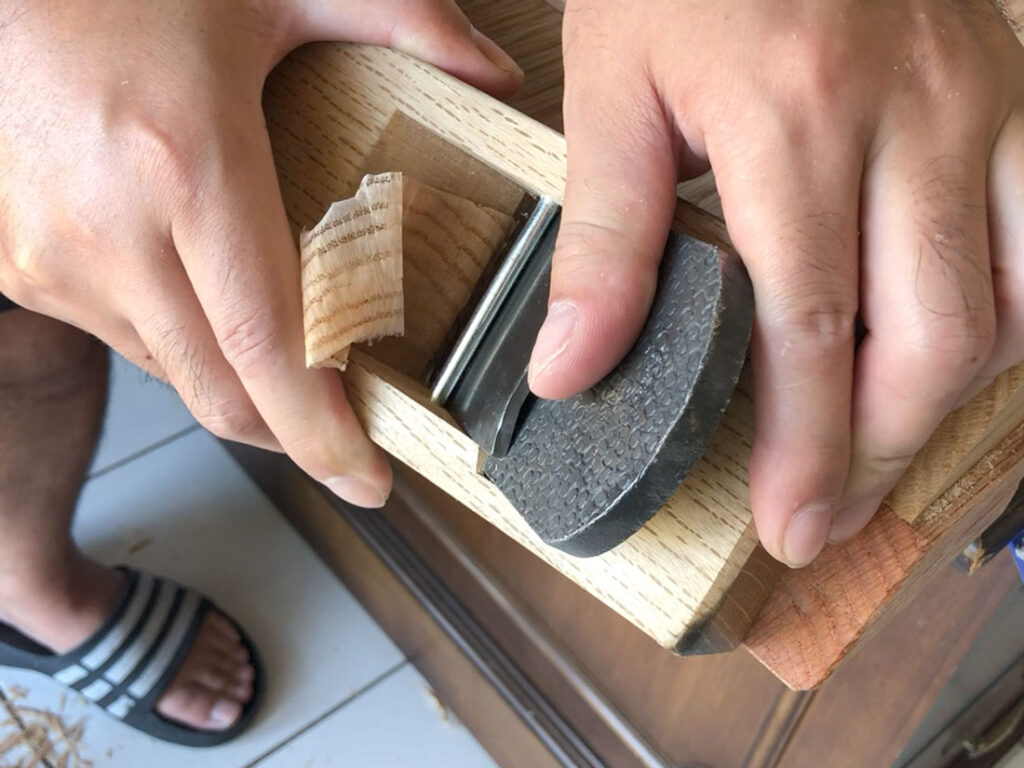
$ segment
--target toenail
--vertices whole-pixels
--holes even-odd
[[[226,727],[232,724],[237,718],[239,714],[239,707],[238,703],[228,699],[218,699],[210,711],[210,720],[215,726]]]

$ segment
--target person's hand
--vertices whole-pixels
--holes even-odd
[[[730,235],[752,276],[757,316],[752,346],[757,430],[750,463],[750,499],[762,542],[773,555],[796,567],[812,561],[827,540],[844,541],[863,527],[943,417],[1024,355],[1024,51],[998,10],[984,0],[783,0],[767,4],[736,0],[569,0],[564,25],[568,183],[553,269],[550,310],[531,359],[530,386],[540,396],[560,399],[590,386],[613,367],[636,337],[649,309],[678,179],[713,167]],[[858,312],[868,334],[855,350],[855,322]]]
[[[260,103],[265,76],[289,50],[311,39],[332,39],[390,45],[420,57],[498,96],[517,89],[522,72],[494,43],[476,32],[451,0],[278,0],[158,2],[71,0],[44,3],[0,1],[0,291],[24,307],[64,320],[92,333],[176,388],[200,423],[219,436],[285,451],[308,473],[354,504],[380,507],[390,490],[392,473],[384,456],[364,435],[335,372],[305,370],[297,254],[283,207]]]

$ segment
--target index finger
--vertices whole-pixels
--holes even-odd
[[[253,119],[232,140],[220,142],[203,164],[202,188],[187,212],[173,223],[173,236],[187,274],[223,354],[238,375],[251,400],[287,454],[307,473],[347,500],[360,506],[379,507],[385,502],[391,486],[391,470],[384,455],[366,436],[344,393],[342,382],[335,371],[305,369],[299,260],[283,206],[268,138],[259,119]]]

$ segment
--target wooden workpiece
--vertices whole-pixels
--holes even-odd
[[[797,688],[815,686],[862,640],[868,628],[911,594],[996,514],[1024,467],[1024,428],[1019,428],[1024,368],[1008,373],[951,418],[923,450],[911,474],[864,533],[843,547],[830,547],[811,568],[783,574],[777,590],[771,592],[780,571],[757,545],[749,508],[746,468],[753,433],[752,404],[746,387],[741,385],[707,454],[673,498],[640,532],[606,555],[583,560],[542,544],[494,486],[477,472],[480,451],[445,414],[430,406],[416,366],[403,366],[404,360],[422,360],[434,342],[418,332],[417,313],[431,312],[454,318],[459,302],[438,292],[437,303],[406,304],[407,338],[353,351],[344,384],[372,440],[587,590],[667,648],[679,649],[695,642],[711,649],[728,648],[744,638],[751,651],[786,683]],[[561,199],[565,178],[565,140],[555,130],[403,54],[366,46],[319,44],[301,49],[283,62],[267,83],[265,105],[285,202],[296,231],[313,226],[333,201],[353,195],[364,173],[393,170],[508,214],[523,190]],[[561,73],[556,45],[560,15],[541,0],[521,0],[505,3],[465,2],[474,23],[508,48],[526,70],[531,86],[513,103],[557,124],[554,106],[561,94]],[[723,224],[706,211],[680,201],[675,227],[728,248]],[[429,268],[436,279],[465,282],[480,267],[460,260],[457,249]],[[713,211],[717,207],[706,178],[683,188],[681,193]],[[761,604],[767,606],[750,630]]]

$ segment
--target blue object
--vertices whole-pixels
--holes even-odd
[[[1024,579],[1024,530],[1012,539],[1009,546],[1014,560],[1023,581]]]

